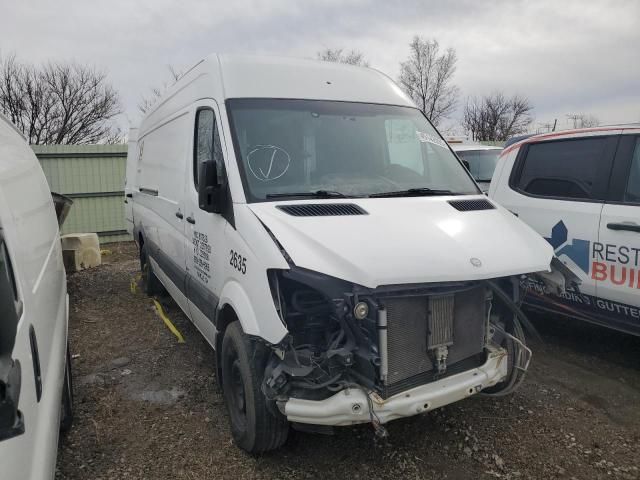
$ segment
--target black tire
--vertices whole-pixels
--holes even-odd
[[[289,424],[284,416],[268,408],[266,399],[260,388],[265,363],[269,352],[265,346],[249,339],[243,332],[237,320],[228,326],[223,337],[221,353],[223,393],[229,416],[233,439],[238,446],[249,453],[256,454],[279,448],[286,442],[289,430]]]
[[[140,260],[142,275],[143,291],[149,296],[159,295],[159,294],[163,293],[163,287],[161,283],[154,273],[150,262],[146,245],[142,244],[140,251]]]
[[[67,432],[70,430],[73,423],[74,411],[74,405],[73,382],[70,350],[67,345],[64,380],[61,404],[61,409],[60,430],[63,432]]]

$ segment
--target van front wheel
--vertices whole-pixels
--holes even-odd
[[[285,417],[278,412],[273,412],[268,408],[266,399],[260,388],[264,367],[268,352],[265,346],[249,339],[243,332],[237,320],[228,326],[223,337],[221,353],[223,391],[230,420],[232,435],[235,442],[239,447],[250,453],[260,453],[278,448],[284,444],[288,435],[289,425]]]

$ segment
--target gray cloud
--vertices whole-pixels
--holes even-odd
[[[481,95],[496,90],[526,95],[533,101],[537,121],[545,122],[558,118],[561,125],[567,113],[582,112],[597,115],[604,123],[640,121],[640,64],[637,51],[640,35],[636,22],[640,15],[640,2],[634,1],[498,1],[490,3],[467,0],[446,2],[424,1],[393,2],[377,0],[295,2],[286,0],[254,1],[159,0],[94,2],[85,0],[27,0],[20,2],[0,1],[0,53],[16,52],[22,59],[38,62],[50,59],[72,59],[108,70],[111,81],[122,94],[127,119],[137,121],[136,103],[150,86],[161,84],[166,78],[166,64],[185,68],[213,51],[274,54],[313,57],[322,46],[356,48],[365,53],[372,65],[396,78],[399,62],[406,57],[408,44],[414,34],[438,39],[443,47],[455,47],[460,58],[455,79],[462,92],[461,104],[468,96]]]

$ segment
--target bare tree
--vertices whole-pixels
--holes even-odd
[[[504,141],[515,135],[525,133],[532,120],[531,113],[533,108],[528,99],[517,94],[509,98],[502,93],[497,92],[479,99],[473,98],[468,99],[464,109],[462,125],[465,130],[471,133],[473,140],[478,141]]]
[[[122,134],[113,120],[121,112],[118,92],[106,81],[106,74],[92,68],[73,63],[49,63],[39,67],[34,65],[19,62],[14,54],[4,59],[0,58],[0,109],[24,134],[31,144],[64,144],[117,143],[122,141]]]
[[[319,60],[320,60],[368,67],[370,63],[366,59],[363,53],[357,50],[352,50],[345,52],[343,48],[326,48],[316,53]]]
[[[170,87],[173,85],[182,77],[183,73],[175,69],[172,65],[168,65],[167,67],[170,77],[168,81],[165,81],[161,87],[151,87],[150,92],[148,95],[142,97],[138,105],[139,111],[144,114],[148,112],[153,107],[166,91]]]
[[[577,128],[587,128],[599,126],[600,122],[598,118],[592,115],[582,113],[577,114],[568,114],[567,117],[568,121],[571,121],[574,129]]]
[[[416,35],[410,44],[410,54],[406,61],[401,62],[399,82],[406,92],[433,123],[437,125],[441,120],[450,116],[455,109],[459,93],[458,87],[452,84],[454,74],[456,69],[457,56],[454,48],[449,48],[441,54],[439,43],[435,40],[426,40]]]

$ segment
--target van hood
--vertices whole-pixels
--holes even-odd
[[[450,200],[470,199],[491,201],[484,196],[441,196],[437,197],[419,197],[313,200],[255,203],[247,205],[263,224],[269,229],[297,266],[319,272],[367,287],[374,288],[382,285],[477,280],[550,270],[554,250],[542,237],[508,211],[492,202],[496,208],[487,210],[460,211],[449,204]],[[365,210],[368,214],[337,216],[293,216],[277,207],[287,205],[325,204],[354,204]]]

